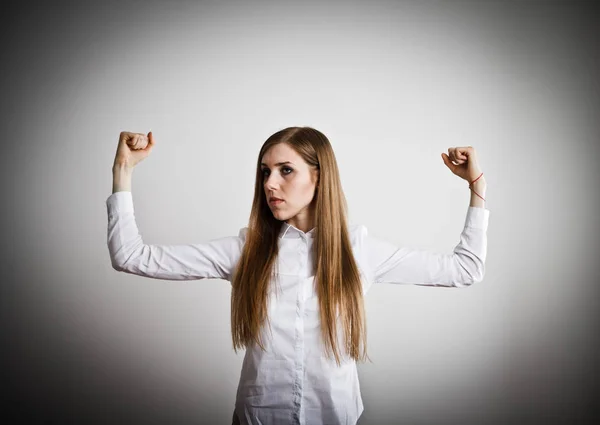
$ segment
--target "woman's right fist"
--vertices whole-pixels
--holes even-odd
[[[120,134],[117,151],[115,157],[114,166],[123,166],[131,168],[144,159],[149,155],[155,143],[152,132],[150,132],[146,135],[140,133],[122,132]]]

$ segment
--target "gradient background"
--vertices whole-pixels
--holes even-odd
[[[247,223],[252,199],[256,156],[266,137],[286,126],[309,125],[327,134],[335,150],[353,223],[364,223],[372,234],[400,245],[449,253],[458,242],[469,201],[468,184],[448,171],[439,154],[454,146],[475,146],[488,186],[486,206],[490,212],[485,280],[466,290],[377,284],[366,297],[371,363],[358,365],[365,410],[358,424],[576,424],[591,419],[598,389],[598,208],[599,62],[598,9],[585,2],[396,1],[380,2],[176,2],[106,1],[97,3],[55,2],[51,5],[21,4],[20,10],[3,2],[1,106],[3,209],[1,320],[3,413],[12,423],[111,424],[230,424],[243,353],[233,353],[230,334],[230,284],[224,280],[164,281],[119,273],[111,267],[106,242],[106,200],[112,189],[111,169],[120,131],[154,132],[158,145],[134,172],[133,190],[137,222],[146,244],[191,243],[238,233]]]

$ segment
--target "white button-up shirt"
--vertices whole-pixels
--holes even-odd
[[[339,368],[333,359],[326,358],[320,332],[319,306],[314,283],[314,267],[312,254],[314,228],[306,233],[284,222],[279,238],[278,272],[271,283],[268,301],[268,311],[271,327],[265,324],[262,333],[266,351],[255,345],[246,348],[235,404],[235,411],[241,424],[268,425],[293,424],[333,424],[355,425],[363,410],[363,406],[355,362],[346,353]],[[364,225],[349,225],[352,248],[362,278],[363,294],[367,293],[373,283],[389,283],[452,287],[465,287],[483,279],[485,266],[489,209],[468,206],[465,223],[458,243],[451,254],[441,254],[397,246],[369,235]],[[145,277],[168,280],[186,280],[218,278],[230,281],[244,245],[247,227],[240,229],[238,235],[219,238],[201,243],[182,245],[150,245],[144,243],[135,221],[132,192],[119,190],[107,198],[108,226],[107,242],[112,265],[116,270]],[[340,347],[344,347],[340,332]]]

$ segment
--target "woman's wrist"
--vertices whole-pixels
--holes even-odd
[[[121,173],[126,172],[130,173],[132,172],[134,167],[128,165],[124,163],[119,162],[115,162],[112,167],[113,175],[116,171]]]
[[[113,186],[112,193],[120,191],[131,191],[132,181],[133,168],[122,164],[118,164],[114,163],[112,171],[113,175]]]
[[[469,185],[469,189],[471,193],[470,202],[470,207],[478,207],[485,208],[485,194],[487,185],[482,175],[477,181]]]
[[[483,176],[480,178],[475,182],[471,184],[470,183],[470,188],[474,189],[475,190],[479,193],[480,193],[479,190],[485,191],[487,185],[485,180]]]

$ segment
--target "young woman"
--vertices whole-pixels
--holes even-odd
[[[233,424],[355,424],[363,411],[356,362],[367,360],[364,297],[373,283],[392,283],[452,287],[466,287],[484,278],[489,212],[484,206],[485,182],[473,147],[452,147],[441,156],[447,167],[456,175],[470,183],[471,197],[460,239],[452,254],[445,255],[399,247],[369,235],[365,226],[348,224],[346,202],[333,149],[325,135],[311,127],[290,127],[272,134],[262,146],[257,159],[254,196],[248,226],[241,229],[238,235],[220,238],[203,243],[170,246],[144,244],[136,224],[131,191],[132,171],[136,164],[149,155],[155,143],[153,134],[121,132],[113,169],[113,193],[107,200],[108,222],[108,244],[112,265],[116,270],[157,279],[174,280],[221,278],[231,282],[231,329],[234,350],[246,348],[235,404]]]

